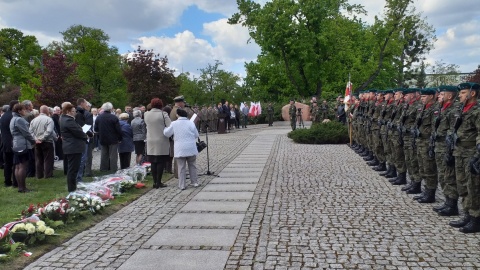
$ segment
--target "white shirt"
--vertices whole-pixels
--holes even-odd
[[[177,120],[172,122],[170,126],[164,129],[164,135],[167,137],[174,135],[174,157],[186,157],[199,155],[196,146],[196,141],[199,136],[198,131],[193,123],[185,117],[179,117]]]

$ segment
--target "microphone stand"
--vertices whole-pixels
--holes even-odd
[[[209,127],[208,123],[204,123],[205,129],[206,142],[207,146],[206,148],[207,154],[207,172],[201,175],[205,175],[214,176],[218,177],[219,176],[210,171],[209,154],[209,148],[208,131]]]

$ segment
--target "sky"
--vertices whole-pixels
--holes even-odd
[[[169,67],[179,72],[189,72],[193,76],[198,76],[199,70],[218,60],[222,63],[221,69],[245,77],[244,63],[254,61],[260,52],[260,47],[250,40],[247,29],[239,25],[228,25],[227,20],[237,9],[236,0],[88,0],[77,1],[58,0],[0,0],[0,28],[15,28],[27,35],[35,35],[43,47],[53,41],[62,39],[60,32],[64,31],[73,25],[78,24],[101,29],[110,36],[110,45],[118,47],[120,54],[135,50],[139,45],[145,49],[152,49],[169,59]],[[433,64],[437,61],[458,65],[461,72],[473,72],[480,63],[480,0],[416,0],[415,7],[436,30],[437,39],[434,50],[427,56],[427,62]],[[350,3],[358,3],[363,5],[369,14],[363,19],[371,23],[375,15],[381,14],[386,0],[350,0]],[[263,4],[268,0],[254,0]]]

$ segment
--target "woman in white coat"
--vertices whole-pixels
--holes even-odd
[[[194,123],[187,118],[187,112],[179,107],[176,112],[178,119],[172,122],[171,125],[164,130],[164,135],[168,137],[174,135],[174,158],[176,159],[178,166],[179,188],[183,190],[185,189],[186,172],[186,163],[188,163],[189,173],[192,184],[196,187],[198,186],[198,178],[196,164],[196,157],[198,153],[196,146],[196,141],[199,136],[198,131]]]
[[[165,128],[170,125],[171,121],[168,114],[162,110],[163,102],[158,98],[151,99],[151,110],[145,113],[144,118],[147,130],[146,139],[146,151],[148,161],[151,163],[151,170],[154,183],[153,188],[162,188],[167,186],[161,182],[162,175],[166,164],[169,158],[170,148],[169,138],[163,135]]]

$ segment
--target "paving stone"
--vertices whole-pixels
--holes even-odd
[[[171,218],[165,225],[168,226],[187,226],[185,227],[194,226],[240,226],[242,223],[244,215],[242,214],[226,214],[204,213],[199,214],[193,213],[188,213],[184,214],[182,213],[178,213]]]
[[[147,250],[139,250],[122,265],[119,269],[122,270],[136,269],[143,270],[172,269],[193,270],[206,270],[223,269],[229,253],[228,251],[198,250],[163,250],[159,251]]]
[[[219,192],[226,191],[255,191],[257,184],[223,184],[225,185],[219,184],[214,184],[216,185],[211,185],[205,186],[202,190],[202,192],[214,192],[221,191]]]
[[[228,246],[228,247],[232,246],[238,233],[238,230],[212,229],[160,229],[157,233],[150,238],[144,245],[171,246]]]
[[[239,183],[257,183],[259,182],[259,178],[253,178],[255,177],[249,178],[223,178],[217,177],[219,178],[215,178],[208,183],[211,184],[220,184]]]
[[[193,199],[194,200],[248,200],[252,199],[254,192],[204,192],[202,191],[197,194]]]
[[[191,201],[185,205],[180,211],[220,211],[224,212],[233,211],[246,211],[251,202],[245,202],[225,201]]]

